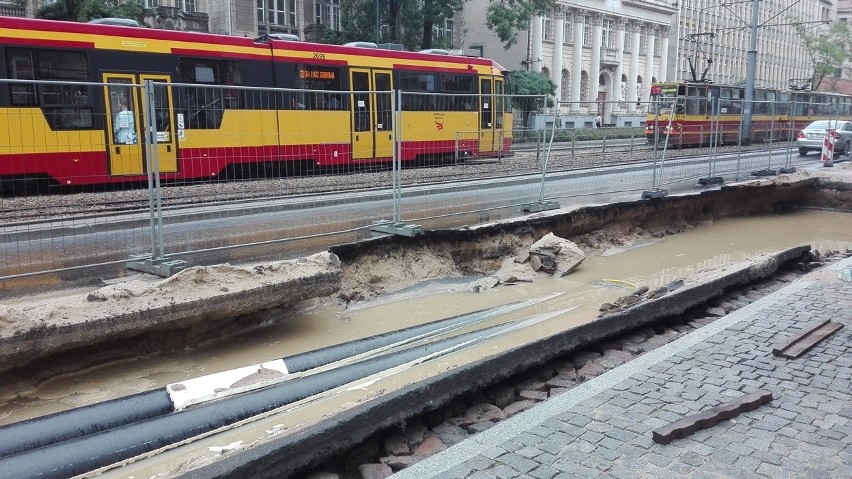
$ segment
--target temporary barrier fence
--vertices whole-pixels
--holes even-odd
[[[118,78],[99,83],[0,80],[23,101],[28,93],[63,103],[57,108],[43,100],[27,107],[2,108],[2,225],[0,278],[6,287],[44,285],[75,276],[70,271],[142,264],[142,270],[167,275],[186,265],[278,258],[326,248],[327,243],[364,239],[377,233],[416,234],[424,228],[448,227],[515,216],[560,205],[695,186],[702,178],[747,179],[754,170],[791,166],[794,131],[804,125],[788,122],[781,127],[772,113],[768,126],[771,136],[749,145],[739,143],[740,122],[713,105],[706,121],[690,125],[671,121],[676,105],[548,102],[544,96],[511,96],[388,91],[339,92],[182,84]],[[674,147],[691,136],[706,144],[703,148]],[[44,171],[26,170],[24,161],[46,164]],[[98,183],[107,177],[108,183],[69,191],[68,186]],[[42,191],[48,172],[54,179],[53,186]],[[601,127],[593,126],[600,111]],[[375,157],[394,159],[375,163]]]

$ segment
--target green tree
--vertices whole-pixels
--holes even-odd
[[[407,50],[426,49],[436,47],[448,48],[453,46],[436,41],[433,37],[434,26],[442,27],[446,21],[462,10],[465,0],[351,0],[341,4],[342,20],[340,33],[324,29],[321,39],[329,43],[343,43],[351,41],[375,41],[376,8],[378,7],[381,27],[379,42],[402,43]],[[516,43],[518,31],[527,29],[532,16],[545,13],[555,5],[556,0],[490,0],[485,23],[496,33],[506,48]]]
[[[515,70],[510,72],[510,80],[512,99],[512,107],[517,111],[521,111],[523,116],[523,124],[528,126],[531,113],[543,111],[544,107],[553,105],[552,97],[556,94],[556,85],[552,80],[542,73],[537,71]]]
[[[122,0],[60,0],[53,3],[42,6],[36,14],[36,18],[59,20],[64,20],[84,22],[100,18],[122,18],[140,20],[144,11],[138,2],[131,0],[126,1]]]
[[[375,41],[379,43],[399,43],[409,50],[415,50],[421,47],[424,14],[420,0],[354,0],[341,3],[341,31],[335,31],[324,28],[321,38],[324,43],[340,44],[356,41]],[[376,38],[376,9],[377,5],[379,10],[379,21],[380,25],[379,38]]]
[[[447,19],[451,18],[462,9],[464,0],[423,0],[423,6],[422,35],[421,48],[428,49],[433,47],[433,29],[435,25],[442,27]]]
[[[843,22],[834,22],[826,29],[820,29],[812,33],[808,31],[801,22],[794,25],[803,41],[812,67],[811,81],[812,89],[817,90],[825,77],[839,76],[840,71],[852,63],[852,32],[847,24]]]
[[[486,11],[486,26],[495,33],[507,50],[517,42],[518,33],[528,28],[533,16],[545,14],[555,6],[557,0],[492,0]]]

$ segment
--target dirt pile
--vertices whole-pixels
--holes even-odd
[[[340,279],[340,261],[333,254],[326,252],[307,257],[247,267],[220,265],[188,268],[165,280],[134,280],[106,286],[84,294],[57,297],[14,306],[0,304],[0,372],[51,355],[133,337],[142,337],[151,331],[165,331],[178,338],[183,330],[196,332],[199,328],[207,332],[232,333],[245,326],[236,319],[272,308],[291,306],[305,299],[333,294],[337,290]]]

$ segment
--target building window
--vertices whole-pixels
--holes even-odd
[[[185,12],[197,12],[196,0],[180,0],[178,3],[181,10]]]
[[[553,40],[552,29],[552,19],[549,17],[544,17],[543,19],[542,36],[543,40]]]
[[[441,39],[443,44],[448,47],[452,48],[454,45],[453,41],[454,39],[454,21],[449,19],[444,22],[443,28],[440,28],[440,26],[436,26],[435,34],[436,38]]]
[[[341,31],[341,9],[340,0],[330,0],[327,6],[327,25],[329,29],[336,31]]]
[[[602,25],[602,34],[601,45],[606,48],[613,48],[613,20],[603,20]]]
[[[638,48],[640,53],[646,53],[646,36],[642,35],[640,35],[640,39]]]
[[[565,16],[565,20],[563,26],[563,43],[570,43],[573,41],[572,36],[572,23],[570,17],[570,15],[566,13]]]
[[[587,71],[581,71],[580,97],[580,101],[588,101],[589,91],[589,77]]]
[[[258,23],[262,25],[268,24],[273,25],[287,25],[287,17],[288,12],[286,8],[286,0],[257,0],[257,5]]]
[[[341,0],[317,0],[314,5],[315,23],[325,25],[329,30],[338,31],[342,30],[341,23]],[[292,25],[296,25],[296,0],[290,0]]]
[[[662,49],[661,44],[662,46],[662,38],[659,36],[655,36],[654,45],[654,51],[655,55],[659,55]]]
[[[583,16],[583,46],[591,46],[592,28],[592,20],[590,16]]]
[[[144,4],[145,8],[155,8],[159,6],[159,0],[145,0]],[[44,4],[48,4],[53,3],[55,2],[51,0],[52,1],[45,1]]]
[[[568,101],[570,97],[570,73],[564,68],[561,73],[561,87],[560,91],[561,101]]]
[[[632,37],[629,32],[625,31],[624,34],[624,51],[629,53],[632,49]]]

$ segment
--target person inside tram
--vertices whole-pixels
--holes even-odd
[[[329,94],[329,98],[328,103],[330,111],[331,110],[339,110],[341,105],[340,106],[340,101],[337,95],[338,94]]]
[[[121,100],[118,105],[118,113],[116,113],[113,121],[114,137],[115,144],[136,144],[135,121],[134,116],[132,111],[128,110],[127,104],[125,100]]]

